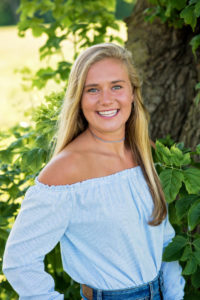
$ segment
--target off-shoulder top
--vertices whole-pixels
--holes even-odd
[[[182,269],[178,261],[168,262],[162,262],[162,256],[163,250],[173,238],[175,234],[174,230],[169,221],[168,217],[158,226],[148,226],[153,207],[153,201],[147,184],[140,166],[136,166],[104,177],[90,179],[69,185],[49,186],[42,183],[36,177],[35,185],[28,188],[19,213],[9,236],[3,258],[3,271],[10,283],[19,295],[21,300],[61,300],[65,297],[54,290],[54,282],[52,278],[44,269],[44,257],[49,252],[60,242],[63,268],[76,282],[100,289],[123,289],[146,283],[154,279],[162,268],[164,281],[164,300],[178,300],[183,299],[185,281],[181,274]]]

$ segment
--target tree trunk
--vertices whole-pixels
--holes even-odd
[[[192,32],[190,28],[186,27],[178,30],[161,23],[157,18],[152,24],[144,20],[144,9],[150,6],[147,0],[138,0],[131,16],[125,20],[128,28],[128,40],[126,46],[133,54],[133,59],[143,81],[142,92],[145,105],[150,113],[151,118],[150,122],[149,131],[152,140],[165,137],[169,133],[175,142],[184,142],[185,146],[193,149],[200,141],[200,104],[195,105],[194,100],[196,92],[194,86],[200,79],[200,73],[189,43],[192,37]]]

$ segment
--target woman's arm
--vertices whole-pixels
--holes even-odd
[[[164,290],[164,300],[181,300],[184,298],[184,294],[185,280],[181,274],[182,270],[182,269],[178,261],[166,262],[163,261],[161,266],[162,274],[163,272]],[[164,222],[165,222],[164,242],[163,247],[163,251],[166,246],[170,243],[172,239],[175,235],[175,231],[170,223],[167,214],[167,216]]]
[[[59,190],[57,187],[51,187],[37,183],[35,186],[29,188],[22,203],[21,208],[7,241],[3,259],[3,271],[11,285],[19,295],[19,300],[45,300],[54,299],[59,300],[64,299],[64,296],[55,291],[53,278],[44,270],[44,261],[45,255],[53,249],[62,237],[68,225],[72,208],[72,200],[68,191]]]

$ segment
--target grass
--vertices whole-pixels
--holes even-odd
[[[0,128],[3,130],[20,122],[26,122],[30,119],[24,113],[31,110],[36,106],[43,101],[45,94],[49,94],[53,91],[57,91],[61,89],[61,86],[57,85],[53,80],[49,81],[45,89],[40,91],[35,88],[30,91],[24,91],[22,88],[22,74],[21,74],[15,70],[27,67],[34,71],[38,70],[43,65],[39,58],[39,48],[45,43],[45,36],[38,38],[34,38],[31,33],[31,31],[27,31],[25,38],[20,38],[17,33],[17,26],[10,26],[8,27],[0,27],[0,38],[1,42],[0,55],[0,67],[1,71],[0,76]],[[68,60],[72,59],[73,53],[73,44],[69,41],[65,41],[63,45],[63,52],[66,59]],[[122,21],[120,24],[120,36],[125,42],[126,38],[126,30],[125,25]],[[53,64],[55,61],[51,60]],[[55,56],[54,60],[56,60]]]

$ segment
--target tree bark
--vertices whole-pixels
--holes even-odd
[[[189,43],[193,34],[189,26],[178,30],[161,23],[160,19],[156,19],[152,24],[144,20],[144,9],[150,6],[147,0],[139,0],[134,8],[133,14],[125,20],[128,28],[128,40],[126,46],[133,54],[133,59],[143,81],[142,92],[144,103],[150,113],[151,118],[150,122],[149,131],[151,137],[154,141],[159,138],[164,138],[169,133],[175,142],[184,142],[185,146],[193,149],[200,141],[200,104],[195,105],[194,98],[196,94],[195,85],[200,79],[200,67],[196,62]]]

